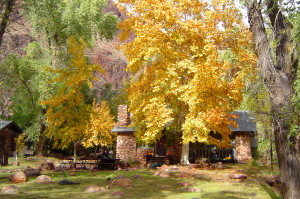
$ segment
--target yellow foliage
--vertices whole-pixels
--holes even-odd
[[[213,143],[221,147],[228,144],[230,131],[227,125],[236,125],[230,118],[235,117],[229,114],[241,104],[245,78],[254,71],[254,66],[256,59],[252,51],[251,34],[242,22],[242,16],[232,2],[228,0],[214,0],[210,1],[202,0],[195,1],[189,0],[143,0],[139,1],[131,0],[119,0],[119,6],[123,9],[130,8],[128,18],[118,25],[122,30],[119,38],[125,40],[132,34],[136,37],[130,42],[125,43],[121,47],[128,60],[128,70],[132,76],[129,92],[130,109],[134,116],[133,120],[135,125],[139,127],[137,134],[144,142],[152,142],[161,136],[162,129],[169,125],[174,126],[182,132],[183,142],[197,141]],[[216,140],[208,135],[213,131],[217,131],[222,135],[223,140]]]
[[[89,64],[84,52],[86,46],[83,40],[78,41],[74,38],[68,38],[68,52],[70,56],[69,64],[65,68],[59,69],[52,69],[58,76],[52,81],[59,82],[59,87],[54,95],[48,100],[41,103],[47,106],[47,113],[46,111],[47,123],[46,136],[53,139],[55,142],[55,147],[66,147],[70,144],[79,141],[88,140],[92,130],[94,136],[97,129],[99,134],[104,133],[104,136],[107,137],[107,128],[111,128],[111,124],[107,122],[112,116],[108,117],[109,112],[102,113],[97,116],[94,115],[99,112],[99,107],[95,104],[93,105],[85,103],[82,89],[84,85],[91,85],[91,82],[94,78],[94,72],[102,69],[97,65]],[[96,120],[103,122],[105,121],[105,125],[101,126],[102,124],[95,125]],[[97,144],[106,144],[109,142],[105,137],[106,141]],[[106,117],[107,121],[99,119],[103,116]],[[98,142],[94,141],[87,145],[89,146]],[[105,109],[105,106],[100,108]]]
[[[25,141],[26,135],[23,133],[21,134],[16,138],[15,137],[16,147],[16,151],[19,152],[21,152],[24,148],[25,150]]]
[[[82,142],[85,147],[90,147],[96,145],[106,146],[112,143],[114,138],[114,133],[113,135],[111,131],[114,125],[113,117],[111,116],[109,108],[106,102],[103,101],[101,104],[93,103],[93,106],[90,118],[90,122],[88,124],[84,135],[83,142]]]

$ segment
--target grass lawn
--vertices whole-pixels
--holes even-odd
[[[197,170],[197,176],[193,179],[184,179],[172,177],[165,178],[152,175],[154,171],[147,169],[141,169],[126,171],[98,171],[94,172],[88,171],[76,171],[76,176],[70,176],[67,171],[67,178],[72,181],[82,183],[78,185],[60,185],[56,183],[50,184],[43,184],[35,182],[35,178],[31,178],[27,183],[15,184],[19,189],[19,193],[14,195],[9,195],[0,193],[0,198],[11,199],[57,199],[68,198],[72,199],[99,198],[128,198],[132,199],[145,198],[160,198],[173,199],[186,198],[190,199],[194,198],[213,199],[280,199],[277,193],[270,187],[256,178],[257,175],[247,173],[250,177],[243,182],[239,182],[229,179],[228,173],[233,172],[239,169],[245,173],[247,168],[244,166],[231,166],[227,169],[221,170]],[[110,184],[106,180],[121,175],[133,180],[134,187],[113,187],[102,192],[92,193],[86,193],[82,191],[87,185],[95,185],[106,186]],[[202,192],[187,192],[178,183],[184,181],[189,181],[193,187],[202,189]],[[64,178],[62,172],[48,172],[47,174],[56,182]],[[5,177],[11,174],[5,173],[1,173],[0,184],[0,188],[6,185],[12,185]],[[112,193],[118,191],[123,192],[125,196],[112,196]],[[134,175],[141,175],[142,179],[134,178]],[[3,167],[0,169],[10,169],[10,167]],[[255,170],[255,167],[250,170]]]

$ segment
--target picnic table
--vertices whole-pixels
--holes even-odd
[[[77,161],[71,160],[63,160],[61,163],[61,165],[67,165],[67,167],[71,168],[73,165],[74,169],[80,168],[87,169],[92,169],[97,168],[99,160],[75,160]]]
[[[76,161],[69,159],[71,160],[63,160],[61,163],[61,165],[68,165],[65,167],[70,168],[73,166],[74,169],[80,169],[78,168],[85,169],[94,169],[96,168],[102,170],[112,170],[117,169],[117,167],[121,164],[120,159],[104,158],[100,158],[102,159],[86,160],[76,160]]]
[[[120,163],[120,159],[106,158],[102,158],[98,163],[98,168],[101,170],[114,170],[118,168],[119,165],[120,167],[121,161]]]

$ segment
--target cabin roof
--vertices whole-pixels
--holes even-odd
[[[230,114],[235,114],[239,117],[232,119],[236,121],[238,126],[236,127],[229,127],[232,131],[233,132],[257,132],[256,123],[253,117],[252,116],[252,112],[248,111],[235,111]],[[127,127],[115,126],[112,130],[112,132],[135,132],[135,128],[133,127]],[[168,123],[167,125],[169,125]]]
[[[235,127],[230,127],[230,129],[234,132],[257,132],[256,123],[253,117],[252,116],[252,112],[248,111],[235,111],[231,113],[234,114],[235,114],[239,117],[234,119],[232,119],[236,121],[238,126],[234,128]]]
[[[6,121],[0,120],[0,130],[1,130],[7,127],[11,128],[17,133],[22,133],[23,130],[13,121]]]

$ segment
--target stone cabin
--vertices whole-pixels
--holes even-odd
[[[176,139],[175,136],[168,137],[164,136],[151,147],[138,147],[134,133],[134,128],[129,127],[130,121],[130,116],[127,105],[120,105],[118,108],[118,120],[117,124],[112,131],[117,133],[116,152],[116,158],[125,161],[138,161],[142,163],[148,162],[150,158],[154,158],[156,162],[158,161],[170,164],[174,164],[180,162],[181,148],[180,139]],[[232,113],[239,115],[240,116],[236,120],[238,127],[232,129],[231,139],[233,140],[232,145],[235,147],[224,149],[219,149],[212,145],[208,145],[201,143],[190,143],[190,147],[189,158],[191,163],[193,163],[199,158],[204,158],[211,159],[214,155],[214,160],[219,161],[230,157],[236,161],[242,163],[251,160],[253,153],[257,147],[256,132],[256,124],[248,111],[236,111]],[[218,137],[218,134],[214,135]]]
[[[22,134],[22,130],[15,122],[11,121],[1,121],[0,119],[0,164],[1,166],[5,166],[8,165],[8,158],[11,156],[13,156],[13,154],[16,148],[15,137],[16,139],[21,132]]]

